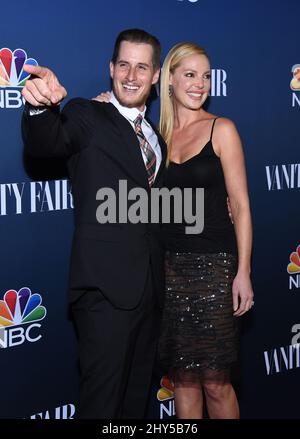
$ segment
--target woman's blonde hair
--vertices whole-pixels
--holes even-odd
[[[191,55],[204,55],[208,58],[206,51],[201,47],[196,44],[188,42],[184,42],[176,45],[170,49],[165,59],[162,67],[160,85],[160,97],[161,101],[160,106],[160,118],[159,129],[161,134],[168,146],[168,154],[167,165],[169,161],[170,148],[174,123],[174,112],[172,96],[170,92],[169,82],[170,74],[172,74],[179,65],[183,59]]]

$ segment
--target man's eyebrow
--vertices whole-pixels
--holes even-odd
[[[139,62],[138,64],[144,66],[149,67],[151,66],[147,63]]]
[[[142,62],[138,62],[137,65],[146,66],[144,67],[149,67],[151,66],[147,63]],[[122,63],[129,64],[129,62],[121,59],[116,62],[118,63]]]

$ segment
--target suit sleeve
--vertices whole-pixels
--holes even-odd
[[[57,107],[50,108],[40,114],[30,116],[26,111],[23,112],[22,123],[22,134],[26,152],[30,155],[36,157],[69,157],[74,154],[89,146],[94,130],[94,117],[93,108],[89,100],[77,98],[68,102],[62,111]]]

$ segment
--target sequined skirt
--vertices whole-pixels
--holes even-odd
[[[209,254],[167,252],[165,260],[166,286],[165,302],[159,346],[159,358],[161,365],[171,378],[179,378],[181,372],[191,371],[203,376],[216,378],[220,370],[220,380],[224,378],[222,371],[228,371],[231,364],[237,360],[238,330],[238,319],[233,316],[232,289],[232,284],[236,271],[237,263],[236,256],[227,253]]]

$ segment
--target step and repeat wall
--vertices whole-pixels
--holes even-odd
[[[2,4],[0,34],[0,340],[1,393],[0,418],[63,419],[75,417],[78,400],[78,365],[76,340],[67,305],[67,289],[68,267],[73,227],[72,193],[64,163],[58,160],[39,160],[26,157],[23,153],[20,124],[23,107],[21,92],[26,76],[22,69],[25,62],[47,66],[54,70],[68,91],[68,98],[79,96],[90,98],[110,88],[108,67],[116,35],[125,28],[140,27],[156,35],[162,43],[163,57],[175,43],[189,40],[204,46],[212,59],[212,86],[209,109],[212,113],[229,117],[236,123],[244,145],[254,228],[254,244],[252,273],[256,306],[243,318],[240,361],[232,376],[238,393],[242,418],[299,418],[298,395],[300,391],[300,355],[298,341],[300,337],[300,239],[299,229],[300,209],[299,197],[300,181],[300,57],[298,28],[300,12],[299,0],[245,0],[217,0],[213,2],[198,0],[108,0],[29,2],[16,1],[13,15],[9,4]],[[173,385],[156,367],[154,375],[148,415],[152,418],[167,418],[174,415]],[[158,123],[159,99],[154,99],[149,108],[149,116]]]

